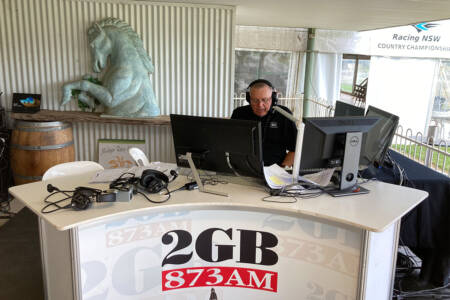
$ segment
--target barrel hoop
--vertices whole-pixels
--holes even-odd
[[[46,132],[62,130],[72,127],[70,126],[72,125],[67,123],[60,126],[54,127],[19,127],[15,129],[19,131],[30,132]],[[54,122],[56,123],[60,123],[61,125],[61,122]]]
[[[39,146],[27,146],[21,145],[11,144],[11,148],[14,148],[22,150],[52,150],[64,148],[68,146],[70,146],[74,144],[74,141],[71,141],[66,143],[53,145]]]
[[[44,176],[28,176],[17,174],[12,174],[15,176],[23,180],[32,181],[41,181],[43,177]]]

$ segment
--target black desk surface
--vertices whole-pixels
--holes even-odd
[[[450,267],[450,178],[410,159],[395,151],[389,150],[390,157],[403,169],[406,176],[404,179],[403,185],[426,191],[429,193],[429,197],[410,212],[402,218],[400,238],[400,244],[404,244],[413,250],[423,261],[422,273],[424,271],[424,263],[426,268],[431,268],[426,272],[431,272],[434,274],[424,274],[425,277],[434,276],[430,279],[437,284],[448,283],[448,279]],[[385,167],[377,168],[371,167],[363,172],[363,177],[368,178],[376,178],[381,181],[398,184],[400,180],[400,172],[396,167]]]

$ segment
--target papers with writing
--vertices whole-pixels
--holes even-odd
[[[315,173],[302,176],[299,176],[298,179],[300,181],[304,181],[312,183],[323,187],[328,185],[335,170],[335,168],[330,168],[332,169],[326,169],[322,171]]]
[[[280,189],[284,187],[293,183],[292,179],[292,175],[287,172],[282,168],[276,164],[272,165],[264,168],[264,175],[267,182],[270,188],[275,189]],[[327,169],[314,174],[310,174],[302,176],[298,176],[298,181],[320,186],[324,186],[328,185],[335,170],[334,168],[330,169]],[[300,189],[304,188],[299,185],[296,186]]]

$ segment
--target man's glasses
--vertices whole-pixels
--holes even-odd
[[[263,99],[250,99],[251,103],[254,104],[261,104],[259,103],[268,104],[270,102],[271,98],[265,98]]]

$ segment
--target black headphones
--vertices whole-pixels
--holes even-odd
[[[162,190],[167,188],[169,182],[174,180],[178,175],[175,170],[171,170],[170,173],[172,175],[172,179],[170,181],[167,175],[160,171],[151,169],[147,169],[142,172],[141,177],[139,181],[139,187],[143,189],[149,193],[158,193]]]
[[[262,79],[258,79],[250,83],[246,90],[246,100],[249,104],[250,102],[250,91],[251,87],[255,85],[255,84],[262,83],[268,86],[272,89],[272,97],[271,95],[272,102],[272,106],[275,105],[277,105],[278,100],[277,96],[277,92],[272,84],[268,80]]]
[[[102,193],[102,190],[97,189],[88,187],[78,187],[71,191],[65,191],[58,188],[50,184],[47,185],[47,190],[50,194],[45,198],[44,202],[49,203],[42,210],[43,213],[47,213],[62,209],[72,208],[76,210],[85,210],[92,206],[92,202],[114,202],[116,198],[106,197],[101,198],[99,197]],[[67,198],[54,202],[47,201],[49,197],[57,193],[61,193],[67,196]],[[69,199],[71,200],[70,205],[60,206],[59,204],[61,201]],[[52,206],[56,208],[55,209],[48,211],[47,208]]]

